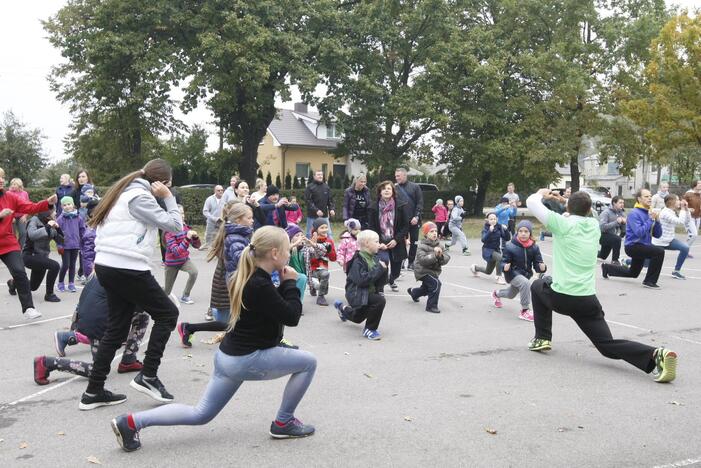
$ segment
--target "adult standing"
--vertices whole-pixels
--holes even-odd
[[[76,209],[80,207],[80,200],[82,188],[85,184],[92,184],[94,185],[91,177],[87,170],[81,168],[77,171],[72,191],[70,195],[74,200],[74,205]]]
[[[259,200],[258,206],[254,213],[255,224],[253,228],[257,229],[266,225],[276,226],[285,229],[287,225],[286,211],[296,211],[300,206],[290,203],[288,199],[280,196],[279,188],[274,185],[268,185],[266,191],[266,196]]]
[[[48,199],[37,203],[33,203],[21,200],[15,194],[5,190],[5,171],[0,167],[0,258],[9,271],[12,277],[12,288],[8,280],[8,286],[11,294],[18,294],[24,316],[28,320],[39,318],[41,314],[34,307],[29,280],[27,276],[21,254],[21,249],[13,232],[12,225],[15,213],[26,214],[35,214],[49,209],[49,205],[55,205],[57,201],[56,194],[51,195]]]
[[[335,209],[331,189],[323,180],[324,176],[323,171],[316,171],[312,181],[305,189],[305,198],[307,211],[306,230],[306,235],[309,239],[311,235],[312,224],[318,218],[324,218],[329,227],[329,237],[332,236],[331,226],[329,218],[335,216]]]
[[[214,189],[214,193],[208,197],[205,201],[202,212],[206,219],[205,244],[208,248],[215,236],[217,223],[221,215],[221,210],[225,203],[226,203],[223,198],[224,192],[224,188],[220,185],[216,185]]]
[[[509,182],[507,186],[507,192],[502,196],[508,199],[511,206],[515,208],[521,206],[520,196],[515,192],[515,186],[513,182]],[[517,210],[512,210],[514,211],[509,213],[508,228],[509,232],[513,235],[515,234],[515,219],[517,214]]]
[[[397,192],[406,202],[407,215],[410,219],[409,232],[410,245],[408,255],[408,269],[413,270],[414,260],[416,255],[419,231],[421,224],[421,218],[423,207],[423,197],[421,189],[418,184],[408,181],[408,176],[406,168],[400,167],[395,170],[395,177]]]
[[[264,179],[258,178],[256,181],[255,187],[256,191],[250,194],[251,200],[257,202],[266,196],[267,189],[267,185]]]
[[[620,265],[619,261],[621,244],[621,232],[625,233],[626,227],[626,217],[623,210],[625,202],[624,199],[618,196],[614,196],[611,202],[611,206],[599,215],[599,223],[601,231],[601,235],[599,242],[601,247],[597,257],[605,261],[610,253],[612,252],[611,263],[615,265]]]
[[[19,242],[21,248],[25,243],[27,235],[27,229],[28,215],[25,214],[15,213],[14,218],[14,230]],[[18,178],[13,178],[10,182],[10,186],[9,190],[19,197],[23,202],[30,202],[29,194],[24,189],[23,181]]]
[[[691,248],[698,235],[701,219],[701,180],[696,180],[692,186],[693,187],[684,194],[684,198],[687,202],[689,211],[691,215],[691,221],[688,225],[687,232],[688,237],[687,242],[688,246]],[[693,258],[693,256],[689,253],[688,258]]]
[[[223,194],[223,201],[222,206],[228,202],[233,200],[236,196],[236,186],[239,180],[239,179],[236,175],[232,175],[230,179],[230,185]]]
[[[380,259],[390,266],[388,281],[392,291],[399,291],[395,281],[399,276],[402,263],[407,257],[405,242],[409,231],[410,223],[408,217],[407,203],[402,197],[398,197],[395,190],[395,186],[391,181],[387,180],[380,183],[377,187],[376,200],[369,208],[369,228],[377,233],[380,239],[380,249],[377,254]]]
[[[371,203],[370,191],[367,187],[367,180],[365,175],[359,175],[348,188],[344,191],[343,214],[343,220],[345,221],[351,218],[357,219],[361,225],[361,229],[367,229],[368,225],[368,209]]]
[[[652,210],[650,206],[652,196],[650,191],[646,189],[639,189],[636,194],[636,204],[626,220],[625,252],[631,259],[630,268],[606,263],[601,264],[603,278],[611,276],[617,277],[638,278],[647,258],[650,260],[646,276],[642,284],[645,288],[656,289],[661,289],[657,283],[665,256],[665,250],[661,247],[652,245],[652,237],[659,238],[662,234],[662,227],[658,219],[660,214]]]
[[[669,194],[669,183],[665,181],[661,182],[657,193],[652,197],[651,204],[651,209],[660,212],[666,207],[665,203],[665,199]]]

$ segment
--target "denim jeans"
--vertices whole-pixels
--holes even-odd
[[[668,245],[663,247],[666,250],[679,251],[679,252],[674,269],[674,271],[680,271],[688,255],[689,251],[689,245],[675,238]],[[645,267],[649,267],[649,259],[646,259],[645,263]]]
[[[281,404],[276,417],[277,421],[286,422],[293,418],[295,410],[312,381],[316,368],[316,358],[310,352],[279,347],[266,349],[257,350],[250,354],[242,356],[230,356],[218,350],[214,357],[214,371],[209,383],[197,406],[178,404],[171,404],[133,414],[137,430],[152,426],[201,425],[208,423],[219,413],[230,400],[244,381],[272,380],[292,374],[284,390]]]

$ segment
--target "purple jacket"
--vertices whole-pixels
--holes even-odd
[[[83,269],[86,277],[92,273],[95,259],[95,243],[96,231],[90,227],[86,226],[82,239],[81,253],[83,260]]]
[[[85,229],[85,224],[82,218],[80,218],[77,211],[73,211],[69,216],[65,211],[56,219],[64,235],[63,249],[81,249],[82,240]]]

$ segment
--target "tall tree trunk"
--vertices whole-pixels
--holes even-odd
[[[577,150],[570,160],[571,189],[573,193],[580,189],[580,185],[579,183],[581,172],[579,168],[578,160],[579,152],[577,147]]]
[[[255,129],[251,128],[244,133],[242,141],[242,152],[239,164],[239,172],[242,179],[248,182],[249,186],[253,187],[257,178],[256,172],[257,170],[257,156],[259,143],[262,137]]]
[[[479,180],[478,187],[474,201],[473,206],[473,215],[477,216],[481,216],[484,206],[486,198],[486,194],[490,184],[492,175],[490,171],[485,171],[482,175]]]

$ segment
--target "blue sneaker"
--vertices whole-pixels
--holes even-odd
[[[363,334],[367,339],[375,341],[381,339],[381,335],[377,330],[373,330],[369,329],[366,328],[363,333]]]
[[[57,291],[60,292],[65,292],[65,284],[61,282],[59,282],[56,287]]]
[[[71,345],[77,344],[77,340],[74,332],[70,331],[56,331],[54,336],[55,340],[55,347],[57,354],[61,357],[65,357],[65,350],[66,346]]]
[[[137,450],[141,447],[138,431],[129,427],[128,419],[128,415],[121,415],[111,421],[111,426],[120,446],[125,451],[129,452]]]
[[[269,433],[272,437],[277,439],[298,438],[310,436],[314,434],[315,430],[314,426],[304,424],[296,418],[294,418],[284,424],[273,421],[271,424]]]
[[[73,293],[77,292],[77,290],[74,283],[69,283],[68,288],[67,288],[69,292],[73,292]]]
[[[339,317],[342,322],[344,322],[348,320],[348,318],[344,310],[343,301],[337,299],[334,303],[334,307],[337,309]]]
[[[673,271],[671,274],[672,277],[676,279],[683,280],[684,280],[687,278],[678,271]]]
[[[194,304],[194,301],[188,296],[183,295],[180,299],[180,302],[189,305]]]

